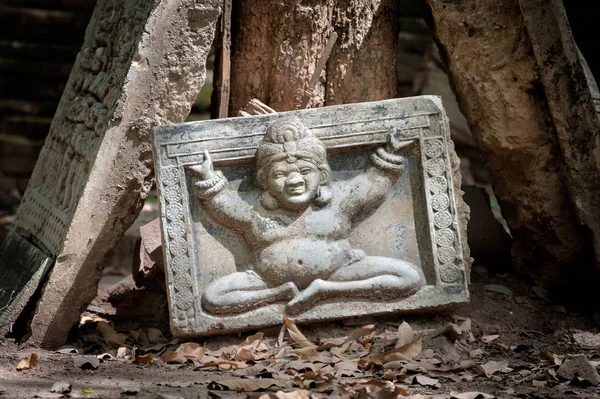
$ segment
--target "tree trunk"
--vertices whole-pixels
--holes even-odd
[[[392,0],[380,0],[362,1],[357,0],[325,1],[314,0],[302,3],[272,2],[261,0],[250,0],[237,2],[234,7],[237,13],[240,24],[233,36],[232,51],[231,102],[230,115],[236,115],[251,99],[256,98],[279,111],[295,110],[304,107],[306,96],[310,96],[309,107],[394,98],[396,89],[395,62],[395,45],[397,41],[396,2]],[[329,37],[334,30],[339,35],[326,67],[320,74],[320,82],[311,94],[307,94],[309,83]]]

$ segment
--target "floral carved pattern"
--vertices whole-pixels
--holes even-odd
[[[446,283],[455,283],[460,277],[460,268],[456,266],[457,254],[455,247],[457,243],[457,236],[454,224],[455,216],[450,202],[451,195],[447,177],[445,177],[446,170],[451,170],[445,167],[447,161],[442,140],[438,139],[429,139],[424,141],[424,153],[426,158],[427,186],[432,195],[430,211],[433,217],[435,250],[436,254],[435,258],[439,266],[439,271],[440,279]]]

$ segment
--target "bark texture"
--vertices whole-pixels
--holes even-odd
[[[82,311],[95,296],[105,256],[135,219],[151,186],[153,177],[151,131],[155,125],[183,122],[205,78],[205,61],[214,36],[215,24],[220,12],[220,2],[191,0],[163,1],[135,1],[99,0],[88,28],[82,49],[79,53],[14,224],[15,231],[33,242],[56,260],[45,285],[31,325],[33,343],[51,349],[61,345]]]
[[[309,107],[394,98],[396,90],[395,61],[395,45],[397,41],[396,2],[389,0],[332,0],[322,1],[312,0],[300,3],[278,2],[269,2],[261,0],[249,0],[236,3],[237,20],[242,22],[233,38],[231,106],[229,115],[236,115],[251,99],[256,98],[278,111],[296,110],[302,107],[311,78],[328,39],[333,31],[338,32],[338,38],[326,67],[321,73],[320,82],[310,96]]]
[[[487,159],[497,195],[514,238],[513,259],[519,269],[540,281],[547,289],[564,292],[569,284],[583,281],[582,276],[594,269],[594,256],[591,234],[578,221],[577,207],[571,202],[570,192],[563,175],[564,165],[563,153],[548,107],[548,102],[540,76],[540,72],[527,33],[525,23],[517,1],[493,2],[478,0],[451,1],[427,0],[430,24],[447,65],[449,74],[461,106],[478,145]]]

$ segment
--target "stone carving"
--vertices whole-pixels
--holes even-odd
[[[186,337],[247,329],[282,323],[284,314],[297,322],[338,319],[344,317],[447,307],[468,301],[466,272],[470,259],[462,241],[467,231],[456,205],[461,203],[453,177],[457,167],[451,168],[449,129],[439,98],[427,96],[248,117],[209,121],[157,128],[155,132],[155,162],[161,209],[163,239],[172,328],[175,336]]]
[[[182,122],[189,113],[189,108],[205,79],[205,64],[220,13],[221,2],[214,0],[199,2],[193,0],[121,1],[98,1],[88,27],[82,49],[78,55],[14,223],[14,233],[0,246],[0,326],[14,320],[21,305],[5,306],[12,290],[18,294],[11,300],[25,304],[46,272],[47,278],[31,322],[31,342],[53,350],[63,344],[73,324],[78,322],[80,313],[95,296],[105,257],[135,219],[152,184],[151,130],[155,125]],[[11,260],[18,249],[24,254],[18,263]]]
[[[378,300],[392,299],[413,294],[423,285],[424,279],[412,264],[401,260],[387,257],[367,256],[364,251],[350,247],[348,236],[355,220],[380,206],[403,170],[404,157],[394,154],[400,146],[391,135],[389,148],[380,147],[371,155],[372,163],[365,172],[348,181],[332,186],[330,168],[325,147],[297,117],[281,118],[270,125],[264,140],[257,150],[256,163],[256,185],[261,191],[261,207],[254,207],[239,196],[236,191],[226,188],[227,180],[222,172],[215,172],[208,151],[204,152],[205,160],[201,165],[189,167],[194,173],[194,193],[204,210],[217,222],[239,232],[252,250],[252,270],[234,273],[220,278],[208,286],[202,298],[202,306],[211,313],[226,314],[245,311],[267,304],[282,301],[287,302],[286,312],[290,314],[298,313],[319,300],[356,297]],[[169,235],[174,236],[171,232],[173,224],[169,225]]]

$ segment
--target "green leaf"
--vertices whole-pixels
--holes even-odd
[[[85,395],[94,393],[94,390],[91,388],[84,388],[83,390],[82,388],[81,394],[84,394]]]

